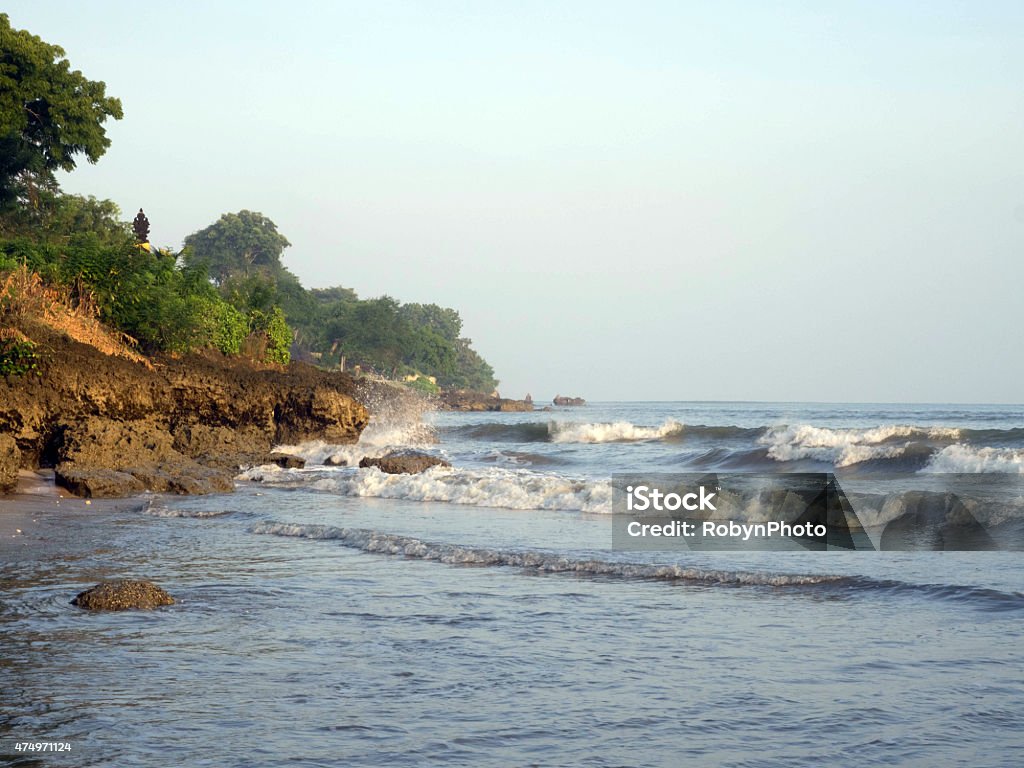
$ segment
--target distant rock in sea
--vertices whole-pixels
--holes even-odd
[[[586,400],[581,397],[568,397],[557,395],[553,400],[553,404],[560,406],[582,406],[586,404]]]
[[[440,405],[443,410],[471,412],[482,412],[486,411],[501,412],[525,412],[534,410],[532,400],[517,400],[498,397],[494,395],[464,390],[444,391],[440,396]]]

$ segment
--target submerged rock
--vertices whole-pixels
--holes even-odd
[[[359,468],[376,467],[387,474],[413,474],[422,472],[434,466],[451,467],[450,463],[438,457],[418,452],[391,452],[379,458],[364,457],[359,463]]]
[[[80,593],[71,601],[72,605],[91,610],[113,610],[146,609],[175,604],[174,599],[165,591],[151,582],[136,580],[118,580],[101,583]]]

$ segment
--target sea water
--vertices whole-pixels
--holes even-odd
[[[610,476],[621,472],[831,472],[855,482],[893,471],[927,480],[932,473],[1020,474],[1024,463],[1024,409],[1018,407],[699,403],[614,403],[530,413],[433,413],[419,423],[378,418],[355,447],[312,443],[284,448],[308,459],[302,471],[263,467],[241,474],[235,494],[191,498],[142,497],[133,509],[95,513],[79,505],[39,516],[33,557],[0,564],[0,764],[99,766],[581,765],[870,766],[1019,766],[1024,745],[1024,574],[1019,551],[633,552],[612,549]],[[149,612],[88,613],[67,604],[84,587],[115,577],[151,578],[177,597],[177,605]],[[410,445],[440,455],[454,466],[410,477],[357,468],[359,457]],[[73,752],[30,755],[13,752],[16,742],[66,742]]]

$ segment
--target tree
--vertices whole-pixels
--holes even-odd
[[[80,71],[72,70],[62,48],[47,43],[27,31],[12,29],[7,14],[0,14],[0,209],[9,207],[20,199],[32,200],[40,187],[56,190],[55,170],[72,171],[81,155],[94,164],[111,144],[103,125],[108,118],[121,119],[123,114],[120,100],[106,95],[104,82],[87,80]]]
[[[455,309],[443,308],[435,304],[426,304],[410,303],[402,305],[400,313],[404,319],[413,325],[430,329],[446,340],[454,344],[460,336],[462,325],[461,317]]]
[[[205,263],[212,277],[219,285],[233,275],[247,276],[253,272],[263,272],[276,279],[284,269],[281,260],[282,251],[291,244],[278,230],[275,223],[260,213],[246,210],[223,214],[218,221],[203,229],[188,236],[184,242],[189,251],[185,258],[187,263]]]

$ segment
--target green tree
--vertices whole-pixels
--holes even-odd
[[[40,188],[55,190],[54,170],[72,171],[81,155],[94,164],[111,144],[103,125],[108,118],[121,119],[123,115],[121,101],[106,95],[104,82],[87,80],[80,71],[72,70],[62,48],[45,42],[27,31],[12,29],[7,14],[0,14],[0,209],[9,207],[19,200],[32,201]]]
[[[279,233],[274,222],[260,213],[246,210],[223,214],[218,221],[203,229],[188,236],[184,241],[188,250],[183,258],[187,264],[206,263],[210,275],[218,284],[222,284],[232,276],[248,276],[254,273],[265,273],[276,279],[284,269],[281,260],[282,251],[291,244]]]
[[[462,320],[458,312],[453,309],[441,307],[435,304],[425,304],[412,303],[401,306],[400,313],[403,319],[415,326],[427,328],[436,333],[442,338],[453,344],[458,340],[462,327]]]

